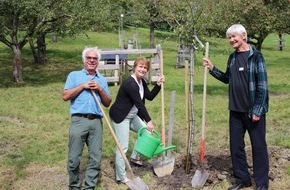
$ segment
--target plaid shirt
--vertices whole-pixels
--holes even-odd
[[[249,77],[249,85],[250,103],[250,107],[249,114],[260,116],[268,112],[268,104],[269,100],[268,95],[268,89],[267,74],[265,61],[262,54],[257,50],[253,48],[249,44],[250,50],[248,61],[248,68],[247,66]],[[227,68],[225,73],[221,71],[215,67],[210,73],[212,76],[226,84],[229,84],[230,78],[232,77],[229,68],[235,63],[236,57],[236,51],[229,55],[229,58],[227,64]]]

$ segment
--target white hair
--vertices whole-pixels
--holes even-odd
[[[99,61],[101,59],[101,55],[100,50],[96,47],[85,47],[82,53],[82,59],[84,63],[85,61],[87,52],[92,51],[94,51],[98,56]]]
[[[231,35],[236,34],[241,36],[245,35],[246,39],[245,37],[245,41],[247,41],[247,34],[246,30],[244,26],[240,24],[235,24],[231,26],[227,29],[226,33],[226,37],[229,38]]]

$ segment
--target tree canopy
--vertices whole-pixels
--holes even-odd
[[[264,39],[271,33],[289,33],[290,23],[289,17],[290,13],[290,4],[288,0],[258,0],[256,1],[240,0],[214,1],[216,0],[210,2],[210,6],[206,6],[204,13],[208,13],[203,15],[204,17],[203,21],[207,21],[204,33],[215,34],[225,36],[225,32],[227,28],[231,25],[235,23],[239,23],[244,25],[248,33],[249,43],[255,45],[257,49],[261,50]]]
[[[81,32],[84,32],[93,26],[96,22],[99,11],[97,11],[98,5],[97,1],[77,0],[36,0],[32,1],[28,0],[0,0],[0,41],[12,50],[14,55],[13,62],[13,77],[15,81],[19,83],[23,82],[22,75],[22,62],[21,51],[28,41],[45,36],[48,32],[56,31],[61,35],[70,35],[72,36]]]
[[[36,46],[39,55],[35,57],[35,62],[43,63],[47,59],[45,55],[45,35],[53,32],[59,35],[65,35],[74,36],[80,33],[84,33],[90,29],[97,31],[117,31],[120,20],[120,14],[130,15],[135,25],[150,28],[150,45],[154,47],[154,29],[159,28],[163,28],[170,29],[177,34],[179,43],[187,45],[193,44],[194,35],[210,35],[225,36],[225,32],[228,27],[235,23],[242,23],[248,31],[249,43],[256,45],[257,49],[261,50],[264,39],[271,33],[275,32],[281,34],[290,32],[290,5],[289,0],[259,0],[255,1],[243,0],[198,0],[194,1],[188,0],[181,1],[177,0],[121,0],[119,1],[111,0],[36,0],[32,1],[28,0],[0,0],[0,41],[12,50],[14,56],[13,61],[13,77],[16,82],[23,82],[22,75],[22,64],[21,49],[29,42],[33,52]]]

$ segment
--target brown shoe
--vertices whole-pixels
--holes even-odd
[[[119,184],[124,183],[122,184],[126,184],[131,181],[130,180],[130,179],[126,177],[122,180],[118,180],[117,183]]]

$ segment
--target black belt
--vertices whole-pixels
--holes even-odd
[[[100,119],[103,118],[99,115],[93,114],[80,114],[76,113],[78,114],[73,114],[72,116],[82,117],[86,118],[90,120],[96,119]]]

